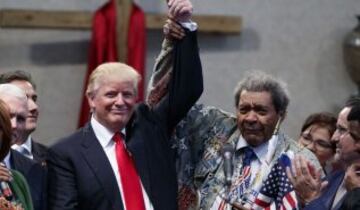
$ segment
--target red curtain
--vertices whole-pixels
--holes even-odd
[[[105,62],[118,61],[117,48],[117,40],[116,17],[116,8],[114,0],[111,0],[95,12],[93,20],[92,27],[92,36],[89,50],[88,63],[88,67],[85,79],[82,102],[78,126],[81,127],[89,120],[90,112],[89,114],[90,109],[85,94],[89,76],[94,69],[99,65]],[[137,5],[133,4],[129,20],[128,38],[127,47],[127,64],[138,70],[143,79],[145,74],[145,53],[146,49],[145,24],[145,16],[142,10]],[[144,80],[142,80],[139,85],[139,100],[143,100],[144,94]]]

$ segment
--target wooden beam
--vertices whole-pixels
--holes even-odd
[[[116,8],[116,12],[117,20],[116,24],[117,34],[119,35],[117,39],[117,44],[118,60],[121,62],[126,63],[127,61],[127,42],[128,38],[129,24],[130,14],[132,6],[132,0],[115,0]]]
[[[52,11],[30,10],[0,10],[0,27],[31,28],[44,28],[77,29],[88,29],[91,27],[92,13],[88,12],[72,11]]]
[[[80,11],[54,11],[32,10],[24,10],[4,9],[0,11],[0,27],[9,28],[37,28],[60,29],[80,29],[86,30],[91,28],[92,17],[93,13]],[[241,32],[242,21],[241,17],[231,16],[200,15],[194,15],[193,20],[199,24],[199,32],[227,34],[236,34]],[[154,30],[162,29],[166,16],[165,14],[146,14],[146,24],[148,29],[156,29]]]

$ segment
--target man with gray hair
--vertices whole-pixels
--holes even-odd
[[[313,161],[317,169],[322,168],[315,156],[309,150],[298,147],[297,143],[279,131],[279,126],[285,118],[289,101],[288,92],[283,82],[269,75],[259,71],[253,71],[242,79],[235,90],[235,97],[236,117],[217,108],[197,105],[192,108],[185,119],[177,126],[173,140],[173,146],[177,151],[177,167],[179,190],[179,209],[208,209],[213,210],[250,209],[268,177],[270,171],[283,153],[302,154]],[[160,99],[167,82],[167,76],[171,70],[169,63],[172,59],[171,46],[167,46],[168,53],[159,60],[150,83],[148,101],[152,105],[156,105],[156,101]],[[171,28],[165,32],[179,30],[172,25],[172,21],[168,20],[165,26]]]
[[[18,170],[22,174],[23,174],[27,181],[29,185],[32,198],[32,202],[35,210],[46,210],[46,171],[40,164],[33,161],[27,158],[20,153],[12,149],[11,149],[7,155],[4,159],[4,164],[0,168],[0,179],[6,181],[11,181],[11,176],[6,168]],[[14,85],[10,84],[0,84],[0,99],[5,102],[9,109],[11,119],[12,133],[12,144],[14,144],[17,139],[19,139],[22,134],[26,128],[26,120],[28,113],[28,104],[27,97],[24,91],[18,87]]]
[[[28,113],[27,97],[24,92],[19,88],[13,85],[7,84],[1,84],[0,87],[0,98],[8,105],[10,113],[13,132],[12,144],[14,144],[16,140],[20,138],[25,129],[26,118]]]
[[[39,113],[39,107],[37,103],[37,99],[36,86],[30,74],[24,71],[20,70],[6,72],[0,75],[0,83],[7,83],[12,84],[22,89],[25,93],[27,97],[28,109],[28,113],[26,119],[25,128],[23,133],[16,141],[12,148],[18,151],[27,157],[41,163],[42,165],[46,165],[47,146],[35,141],[31,135],[35,130],[37,126],[37,122]]]

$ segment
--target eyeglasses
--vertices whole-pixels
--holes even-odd
[[[321,150],[325,151],[323,150],[335,149],[335,146],[332,144],[324,140],[319,139],[315,139],[315,141],[309,133],[302,133],[301,136],[303,140],[302,139],[302,144],[307,147],[308,146],[313,143],[316,148],[317,149],[321,151]]]

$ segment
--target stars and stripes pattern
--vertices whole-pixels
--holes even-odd
[[[272,168],[264,184],[260,190],[259,194],[253,204],[252,209],[253,210],[298,210],[298,203],[295,192],[292,185],[289,180],[286,174],[286,167],[290,167],[291,162],[289,157],[285,154],[282,154],[278,160],[278,161]]]
[[[227,200],[233,201],[243,197],[245,191],[249,188],[251,179],[251,161],[256,158],[256,156],[253,150],[249,147],[245,147],[243,150],[244,155],[243,157],[242,164],[242,168],[238,171],[235,174],[235,180],[232,184],[228,197],[228,199],[223,199],[223,200],[219,206],[218,210],[225,210],[227,205]]]

